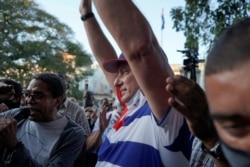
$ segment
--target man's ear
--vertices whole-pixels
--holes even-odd
[[[57,109],[63,102],[63,98],[64,100],[63,96],[60,96],[55,99],[55,105]]]

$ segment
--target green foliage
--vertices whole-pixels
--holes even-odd
[[[83,92],[78,90],[79,84],[80,83],[75,80],[74,80],[70,82],[70,88],[67,93],[68,98],[69,97],[73,97],[77,99],[78,100],[82,100],[83,98]]]
[[[216,39],[221,33],[224,29],[231,25],[235,22],[242,18],[249,16],[250,8],[250,0],[186,0],[186,4],[185,7],[177,7],[172,9],[170,13],[171,17],[173,21],[173,27],[178,33],[179,31],[183,32],[186,39],[184,46],[186,48],[199,48],[201,45],[206,47],[208,52]]]
[[[0,68],[0,78],[11,78],[17,80],[25,86],[32,75],[42,72],[51,72],[62,71],[70,75],[73,81],[77,82],[86,76],[92,74],[91,70],[86,70],[92,63],[91,56],[84,51],[80,43],[74,40],[73,31],[66,25],[60,22],[53,16],[40,9],[38,5],[32,0],[0,0],[0,30],[1,34],[0,39],[1,43],[0,48],[0,59],[1,63]],[[64,54],[73,56],[74,59],[65,59]]]

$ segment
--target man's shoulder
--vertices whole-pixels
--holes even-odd
[[[77,111],[81,111],[84,112],[84,109],[82,107],[75,103],[67,99],[67,103],[65,103],[66,105],[65,104],[66,108],[68,108],[73,109]]]
[[[86,130],[81,126],[77,123],[73,121],[73,120],[66,116],[67,120],[68,118],[68,123],[65,129],[66,130],[72,131],[70,132],[73,133],[80,133],[81,135],[81,133],[85,135],[86,135]]]
[[[13,108],[15,109],[11,109],[6,111],[2,113],[1,112],[1,116],[2,114],[6,115],[5,114],[9,115],[13,116],[12,115],[20,112],[21,110],[21,108]]]
[[[0,117],[7,115],[9,115],[17,119],[19,119],[20,116],[20,118],[22,117],[23,119],[28,117],[29,113],[29,109],[26,107],[18,107],[20,108],[16,108],[8,110],[4,112],[0,113]]]
[[[82,107],[75,103],[71,101],[66,99],[66,100],[63,105],[63,107],[60,107],[59,112],[70,117],[80,116],[81,115],[85,114],[84,109]]]

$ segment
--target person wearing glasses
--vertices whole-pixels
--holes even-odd
[[[87,137],[86,133],[83,128],[58,112],[59,105],[62,103],[65,92],[65,87],[61,79],[53,73],[42,73],[34,76],[31,80],[24,94],[27,106],[26,108],[21,108],[10,110],[0,114],[0,160],[0,166],[56,166],[65,167],[74,166],[74,163],[82,148]],[[27,112],[27,107],[28,109],[28,115]]]

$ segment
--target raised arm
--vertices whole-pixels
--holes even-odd
[[[172,94],[172,98],[169,98],[169,103],[174,107],[182,114],[183,114],[187,121],[190,130],[203,144],[205,147],[201,149],[210,149],[214,147],[219,139],[216,130],[210,117],[208,105],[205,93],[203,89],[196,83],[194,81],[182,76],[176,76],[174,77],[170,77],[166,79],[166,90]],[[216,167],[229,167],[229,166],[225,159],[217,159],[212,156],[211,157],[216,165]],[[205,150],[202,157],[201,155],[200,158],[205,158],[205,153],[210,156]],[[196,153],[196,158],[198,154]],[[203,159],[198,160],[202,161]]]
[[[161,120],[165,114],[169,105],[167,101],[169,94],[164,91],[165,83],[165,79],[169,76],[174,75],[170,67],[166,56],[163,51],[159,45],[155,36],[148,22],[131,0],[94,0],[95,5],[98,12],[102,20],[109,31],[116,41],[121,50],[124,54],[133,73],[141,89],[147,98],[147,99],[154,114],[158,120]]]
[[[117,58],[117,56],[114,49],[110,43],[107,39],[100,27],[95,17],[91,17],[82,22],[84,26],[87,35],[89,44],[95,57],[95,58],[100,66],[113,90],[113,92],[116,92],[114,88],[114,81],[117,74],[106,72],[103,68],[103,63],[108,60],[111,59]],[[83,16],[87,14],[92,13],[92,0],[81,0],[80,6],[79,10],[81,15]]]
[[[100,146],[102,143],[102,136],[105,130],[108,126],[110,121],[110,117],[108,118],[106,118],[106,115],[108,111],[108,109],[107,107],[103,107],[101,113],[100,111],[99,117],[96,121],[95,126],[99,126],[95,129],[94,127],[93,131],[87,139],[86,143],[87,151],[91,152],[97,150]]]

